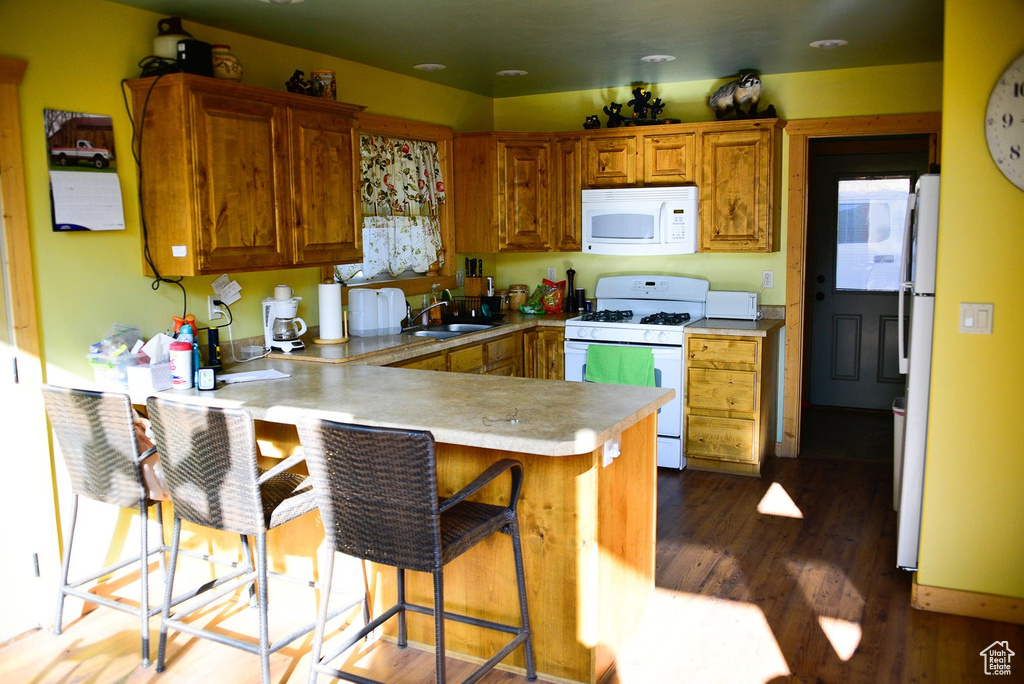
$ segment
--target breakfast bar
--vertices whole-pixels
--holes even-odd
[[[596,684],[608,675],[623,644],[632,636],[654,583],[656,508],[656,412],[674,397],[671,390],[426,371],[347,364],[310,363],[273,358],[254,362],[231,370],[245,371],[276,370],[289,377],[220,386],[216,391],[167,391],[160,394],[181,401],[248,408],[255,418],[262,452],[268,456],[287,455],[298,444],[294,423],[309,416],[350,423],[431,431],[436,441],[439,493],[447,497],[498,459],[513,458],[523,462],[525,477],[518,508],[537,669],[542,678]],[[446,609],[494,620],[518,622],[518,611],[509,539],[499,534],[451,564],[446,571]],[[463,623],[447,623],[448,654],[476,659],[489,657],[502,637]],[[269,538],[271,553],[296,554],[297,537],[306,537],[315,550],[322,538],[322,528],[308,516],[286,526],[284,534]],[[375,605],[388,605],[394,594],[394,573],[388,568],[373,568],[369,579]],[[409,599],[429,605],[433,594],[429,575],[409,573]],[[409,615],[409,640],[432,645],[432,619],[426,616]],[[480,491],[479,500],[501,503],[508,486],[499,480]],[[501,665],[522,672],[523,656],[520,648]]]

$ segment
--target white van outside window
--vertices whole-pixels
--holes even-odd
[[[908,199],[911,189],[911,177],[897,177],[839,180],[838,185],[838,205],[835,285],[837,290],[892,292],[898,291],[901,278],[900,269]]]

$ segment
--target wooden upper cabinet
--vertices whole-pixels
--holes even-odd
[[[510,252],[547,251],[552,248],[552,224],[558,217],[555,174],[557,169],[554,134],[540,134],[487,132],[458,134],[454,137],[455,213],[457,252]]]
[[[362,108],[188,74],[175,74],[131,81],[141,163],[142,221],[148,257],[143,269],[148,275],[186,276],[335,263],[358,255],[355,217],[354,114]]]
[[[585,140],[586,154],[586,170],[585,187],[633,186],[637,180],[637,134],[634,128],[624,131],[588,133]]]
[[[497,188],[498,206],[498,251],[522,251],[545,250],[550,244],[552,211],[551,164],[551,143],[547,140],[502,140],[497,142],[498,168]]]
[[[582,249],[582,218],[581,195],[583,175],[583,162],[582,139],[580,135],[559,135],[555,143],[555,165],[554,184],[555,190],[552,247],[555,251],[578,251]]]
[[[359,142],[353,118],[320,111],[292,109],[290,124],[292,136],[292,170],[295,252],[298,262],[340,263],[362,259],[360,209],[356,180],[359,176]]]
[[[773,248],[773,234],[777,219],[780,185],[776,180],[775,160],[780,153],[781,141],[781,122],[772,119],[749,122],[732,122],[703,130],[700,140],[700,206],[699,210],[700,236],[700,252],[771,252]]]
[[[290,203],[287,173],[287,150],[284,136],[285,112],[283,107],[194,90],[191,95],[194,118],[196,185],[199,223],[194,242],[199,272],[247,270],[286,266],[290,261],[287,226]],[[147,185],[157,180],[144,173],[144,181]],[[154,212],[147,206],[147,220],[154,219]],[[174,182],[162,178],[158,183]],[[153,141],[144,137],[145,145]],[[164,212],[170,208],[157,209]]]
[[[687,184],[695,182],[696,132],[684,133],[642,134],[642,150],[643,180],[645,184]]]

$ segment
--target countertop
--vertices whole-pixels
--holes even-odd
[[[785,325],[785,319],[762,319],[753,321],[747,320],[721,319],[710,319],[704,318],[686,326],[684,333],[689,334],[720,335],[738,335],[756,337],[764,337]]]
[[[499,325],[491,329],[469,333],[442,340],[420,337],[408,334],[385,335],[365,337],[349,337],[348,341],[340,344],[321,344],[311,343],[312,335],[308,334],[303,338],[306,343],[305,349],[287,353],[274,351],[269,358],[288,359],[336,364],[356,362],[360,364],[382,366],[472,343],[479,342],[513,332],[541,327],[564,327],[565,321],[578,314],[542,315],[529,315],[516,312],[507,312]]]
[[[511,377],[425,371],[340,363],[314,363],[270,357],[229,368],[226,373],[274,369],[289,374],[289,378],[220,385],[215,391],[167,390],[158,394],[176,400],[210,405],[247,407],[258,420],[291,424],[308,415],[337,421],[431,431],[438,442],[558,457],[590,452],[670,401],[675,391],[656,388],[551,381]]]

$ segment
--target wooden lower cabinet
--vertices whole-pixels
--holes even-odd
[[[424,370],[514,376],[522,377],[521,334],[517,332],[491,339],[481,343],[471,344],[391,364],[388,366]]]
[[[529,378],[550,379],[564,380],[564,330],[560,328],[539,328],[523,333],[523,362],[524,376]]]
[[[777,358],[776,353],[777,332],[770,332],[766,337],[687,334],[684,427],[685,450],[688,468],[729,472],[759,476],[764,462],[774,451],[774,426]]]

